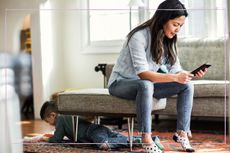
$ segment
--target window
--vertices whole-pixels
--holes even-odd
[[[226,26],[225,19],[226,18],[225,13],[227,4],[227,0],[180,0],[185,6],[188,10],[189,15],[186,21],[185,25],[178,34],[179,36],[186,37],[223,37],[225,34],[225,30]],[[160,3],[164,1],[162,0],[149,0],[150,16],[152,16],[155,11],[155,10]]]
[[[129,29],[129,22],[128,4],[129,0],[89,0],[89,20],[90,40],[91,42],[100,41],[104,41],[119,40],[123,39],[122,36],[124,37]]]
[[[82,48],[84,52],[96,53],[105,53],[118,52],[121,48],[122,43],[130,29],[129,28],[129,0],[82,0],[84,6],[87,7],[86,11],[82,11],[83,19],[88,19],[84,21],[82,26],[84,30],[82,36],[84,36],[83,48]]]
[[[151,17],[154,13],[158,6],[164,0],[142,0],[146,7],[129,7],[129,0],[82,0],[83,8],[87,8],[82,15],[83,19],[83,33],[84,39],[82,48],[84,52],[103,53],[119,52],[122,44],[124,40],[130,29],[145,21]],[[189,15],[184,26],[179,34],[180,37],[221,37],[225,35],[225,12],[226,0],[181,0],[185,5],[188,10]]]

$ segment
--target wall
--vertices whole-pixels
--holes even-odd
[[[59,46],[58,49],[61,49],[62,56],[59,60],[64,71],[64,78],[65,82],[64,84],[64,88],[76,88],[103,87],[103,77],[101,73],[96,73],[93,68],[99,63],[112,63],[116,61],[117,54],[85,54],[81,51],[80,44],[82,38],[80,28],[80,11],[75,9],[81,8],[78,0],[70,0],[67,5],[64,1],[59,1],[59,6],[55,5],[57,9],[65,9],[65,11],[60,13],[59,18],[62,22],[59,23],[63,26],[58,27],[57,30],[56,37],[62,46]],[[56,14],[57,16],[59,11],[58,10]]]
[[[67,4],[65,1],[59,0],[50,0],[50,1],[40,6],[42,10],[39,15],[40,23],[40,27],[36,27],[40,29],[40,39],[38,35],[33,37],[32,41],[32,45],[33,51],[36,50],[36,55],[34,60],[36,64],[35,73],[41,76],[41,78],[35,77],[35,93],[40,93],[35,95],[35,117],[39,119],[39,114],[40,108],[43,102],[49,99],[52,93],[70,88],[90,88],[103,87],[103,75],[94,71],[94,67],[99,63],[114,63],[116,59],[118,54],[85,54],[81,51],[80,46],[80,42],[82,38],[79,19],[80,19],[80,10],[76,10],[80,8],[79,0],[69,0]],[[35,29],[36,23],[30,28]],[[39,53],[39,40],[40,42],[40,56]],[[41,67],[36,66],[40,64]],[[39,82],[43,85],[38,84]]]
[[[43,94],[44,100],[48,100],[50,96],[52,93],[64,88],[65,80],[63,76],[64,76],[63,58],[63,46],[62,37],[63,39],[62,32],[63,34],[62,27],[62,15],[58,12],[50,10],[46,10],[48,9],[52,9],[56,7],[58,1],[51,1],[44,4],[46,5],[41,5],[41,9],[45,9],[40,12],[40,23],[41,39],[40,37],[41,43],[41,52],[42,62],[41,60],[42,68]]]

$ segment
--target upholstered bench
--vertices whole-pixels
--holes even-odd
[[[111,116],[117,116],[115,115],[126,117],[135,117],[136,115],[136,106],[134,101],[119,98],[109,95],[108,90],[109,89],[101,88],[96,88],[94,89],[87,89],[73,90],[65,91],[59,94],[58,99],[58,109],[60,113],[67,114],[87,115],[104,116],[102,115]],[[153,102],[153,106],[152,111],[157,110],[164,109],[166,106],[166,99],[159,99],[161,100],[154,99]]]
[[[136,106],[135,101],[122,99],[109,95],[108,90],[109,89],[103,88],[99,89],[91,89],[71,90],[62,92],[58,94],[57,103],[58,109],[60,113],[61,114],[65,114],[72,115],[74,124],[72,125],[75,125],[75,119],[76,121],[76,129],[74,126],[73,129],[74,129],[75,141],[77,141],[77,137],[78,117],[79,115],[88,116],[86,115],[101,116],[114,116],[127,117],[128,123],[128,131],[130,142],[130,148],[132,151],[132,141],[134,122],[134,118],[136,115]],[[152,111],[155,111],[163,109],[166,107],[166,99],[161,99],[159,100],[155,99],[154,98],[153,103]]]

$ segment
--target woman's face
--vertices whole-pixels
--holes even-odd
[[[180,30],[185,21],[186,16],[185,18],[185,16],[181,16],[170,20],[165,24],[163,25],[163,29],[165,36],[169,38],[170,39],[172,39]]]

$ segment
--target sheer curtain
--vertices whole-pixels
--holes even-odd
[[[19,123],[20,119],[20,111],[19,100],[18,96],[15,91],[14,84],[14,78],[15,78],[13,69],[9,66],[7,62],[10,61],[10,56],[6,55],[7,54],[0,53],[0,119],[1,123],[0,130],[0,152],[3,153],[20,153],[23,151],[22,148],[22,142],[21,127]]]

